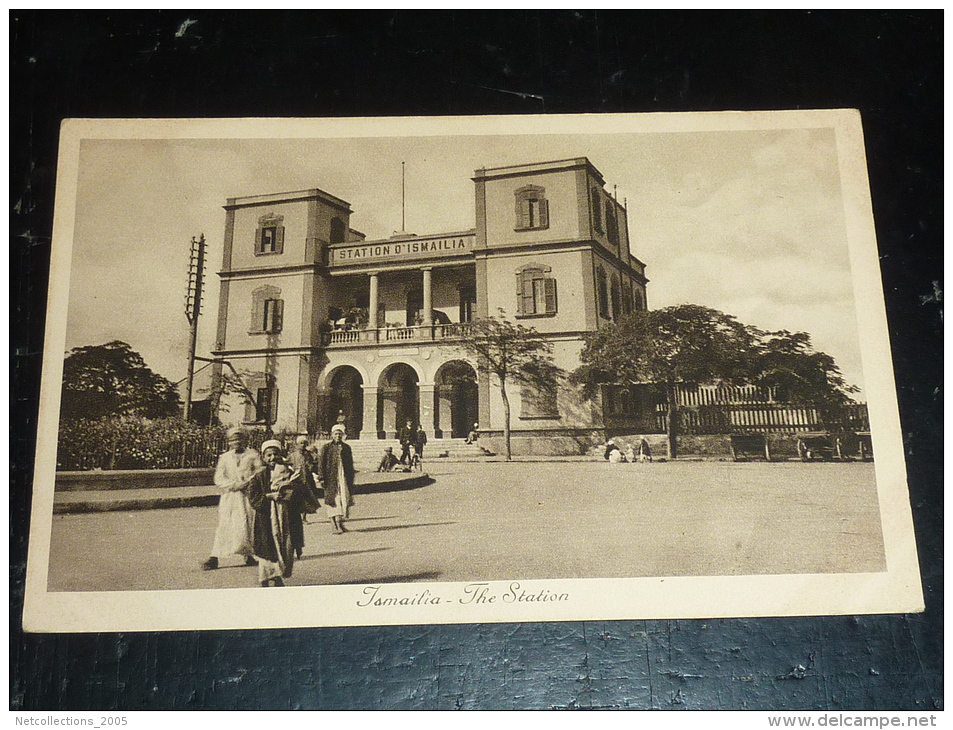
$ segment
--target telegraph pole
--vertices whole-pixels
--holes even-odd
[[[184,415],[186,421],[190,420],[191,414],[196,346],[197,342],[198,321],[201,310],[201,305],[206,247],[204,234],[200,234],[199,240],[192,238],[185,308],[186,318],[190,325],[189,353],[187,377],[186,396]]]

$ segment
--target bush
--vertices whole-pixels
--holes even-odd
[[[112,416],[94,420],[61,420],[58,437],[57,470],[199,468],[214,467],[218,454],[226,449],[225,428],[218,426],[200,426],[177,417],[152,419],[136,416]]]

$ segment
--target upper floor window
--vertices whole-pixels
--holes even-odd
[[[602,209],[602,197],[599,188],[592,188],[592,202],[593,222],[595,230],[600,233],[604,232],[603,226]]]
[[[280,290],[272,286],[266,286],[256,289],[253,293],[250,334],[276,334],[281,332],[283,321],[283,301],[280,297]]]
[[[647,307],[646,308],[645,298],[643,293],[640,289],[636,288],[634,294],[634,307],[636,311],[645,311]]]
[[[615,203],[611,199],[607,199],[606,204],[606,231],[607,237],[610,243],[615,246],[619,246],[619,229],[617,217],[614,207]]]
[[[606,274],[601,265],[597,270],[597,291],[599,316],[603,319],[607,320],[611,319],[610,311],[608,282]]]
[[[516,206],[516,230],[545,229],[549,227],[549,212],[548,201],[545,196],[545,188],[538,186],[528,185],[515,190]]]
[[[629,285],[625,285],[623,289],[623,301],[622,299],[623,314],[628,315],[633,312],[633,295],[631,287]]]
[[[517,272],[517,317],[554,315],[557,311],[556,281],[551,275],[551,267],[539,265],[530,265],[520,268]]]
[[[269,214],[260,217],[258,221],[258,227],[256,231],[255,255],[282,254],[283,250],[284,235],[283,216]]]
[[[612,277],[610,293],[611,315],[613,320],[618,320],[618,319],[622,313],[621,304],[621,289],[618,275],[613,273]]]

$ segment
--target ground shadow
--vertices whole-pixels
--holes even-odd
[[[381,552],[393,549],[389,547],[379,547],[377,548],[362,550],[350,550],[327,552],[310,555],[306,555],[296,561],[301,562],[323,558],[354,555]]]
[[[419,527],[451,525],[458,524],[454,521],[449,521],[445,522],[423,523],[390,526],[372,527],[356,530],[350,530],[351,532],[360,533],[366,533],[388,531]]]
[[[362,585],[389,584],[423,581],[434,581],[439,579],[442,573],[438,571],[419,572],[418,573],[401,575],[394,575],[343,582],[339,585]]]

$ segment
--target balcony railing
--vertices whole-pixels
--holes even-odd
[[[324,345],[328,347],[347,346],[358,344],[381,343],[394,343],[427,340],[459,339],[469,335],[471,327],[470,323],[452,323],[448,324],[437,324],[403,327],[387,327],[372,329],[333,330],[325,335]]]

